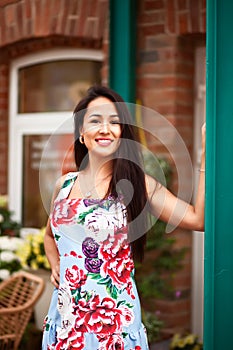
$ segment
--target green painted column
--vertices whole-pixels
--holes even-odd
[[[207,0],[207,138],[206,215],[205,250],[205,278],[204,313],[204,350],[228,350],[233,349],[233,230],[232,226],[233,222],[233,109],[233,6],[233,0]]]
[[[120,94],[124,99],[127,102],[135,103],[136,80],[135,76],[136,58],[136,0],[110,0],[110,33],[109,37],[110,43],[110,56],[109,67],[110,71],[109,86]]]

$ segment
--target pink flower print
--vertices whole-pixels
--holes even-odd
[[[109,350],[113,350],[117,349],[120,350],[124,350],[124,342],[122,336],[119,334],[113,334],[107,337],[102,338],[99,336],[97,336],[100,342],[100,346],[99,346],[98,350],[104,350],[108,349]]]
[[[79,203],[81,199],[77,199],[77,200],[70,202],[66,200],[68,199],[64,199],[54,203],[55,204],[54,209],[51,216],[51,222],[54,227],[57,227],[58,225],[65,224],[70,224],[75,222],[74,219],[77,212],[78,203]]]
[[[72,328],[69,333],[67,337],[64,339],[58,337],[58,341],[56,345],[55,350],[81,350],[85,347],[85,343],[84,342],[85,338],[84,333],[78,332],[73,328]]]
[[[72,268],[67,268],[65,274],[65,278],[72,289],[77,289],[81,288],[81,286],[85,284],[87,277],[87,276],[82,269],[79,269],[79,267],[75,265],[73,265]]]
[[[136,297],[133,295],[132,288],[131,275],[134,269],[134,264],[132,259],[130,247],[125,238],[127,236],[124,234],[117,234],[108,238],[101,246],[99,252],[99,258],[103,259],[103,264],[101,265],[100,272],[101,276],[105,277],[109,276],[112,280],[112,284],[116,286],[117,289],[123,290],[125,289],[130,296],[134,299]]]
[[[91,332],[99,334],[103,337],[115,333],[121,333],[123,326],[127,326],[133,322],[134,316],[131,310],[127,307],[123,305],[117,306],[116,301],[109,297],[106,297],[101,300],[99,295],[93,295],[88,301],[84,298],[80,299],[78,305],[76,309],[76,318],[75,329],[78,331],[86,332]]]

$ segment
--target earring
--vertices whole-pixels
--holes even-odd
[[[80,135],[79,140],[80,143],[83,144],[84,144],[84,139],[83,135]]]

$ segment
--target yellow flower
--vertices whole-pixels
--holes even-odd
[[[174,349],[177,345],[180,338],[180,334],[175,334],[172,339],[172,341],[170,347],[172,349]]]
[[[179,334],[175,334],[172,339],[171,343],[170,344],[170,349],[176,349],[174,350],[182,349],[186,350],[184,349],[201,350],[202,348],[202,344],[198,343],[198,339],[197,335],[191,334],[189,334],[185,336],[183,336]]]
[[[5,208],[7,208],[8,202],[8,196],[6,195],[0,195],[0,207]]]
[[[32,260],[31,263],[31,267],[33,270],[37,270],[39,267],[36,261],[37,260]]]
[[[38,231],[40,232],[32,233],[28,233],[25,237],[23,244],[22,244],[17,252],[17,255],[19,258],[23,267],[26,268],[38,269],[39,268],[50,269],[50,266],[46,257],[44,249],[44,240],[45,228],[42,229]]]
[[[196,344],[193,349],[194,350],[200,350],[201,348],[202,347],[198,344]]]
[[[186,344],[190,344],[191,345],[195,343],[196,337],[194,334],[189,334],[188,337],[187,335],[185,339],[186,343]]]
[[[180,339],[177,344],[178,347],[180,348],[184,348],[186,344],[184,339]]]

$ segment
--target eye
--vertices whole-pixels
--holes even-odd
[[[91,118],[90,123],[96,124],[100,123],[100,120],[98,119],[92,119]]]
[[[119,125],[120,124],[120,120],[118,119],[114,119],[113,121],[112,119],[110,123],[113,124]]]

